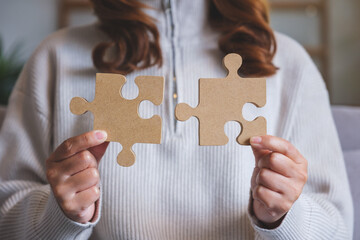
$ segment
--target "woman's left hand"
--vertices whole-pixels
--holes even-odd
[[[251,186],[253,202],[252,209],[255,216],[268,228],[274,228],[280,225],[283,218],[300,195],[307,180],[307,161],[292,144],[285,140],[277,137],[266,135],[267,136],[253,137],[250,141],[255,158],[256,164],[251,181]]]

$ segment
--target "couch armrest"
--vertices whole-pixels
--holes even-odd
[[[360,107],[344,106],[332,106],[332,111],[335,122],[338,132],[342,147],[343,151],[352,151],[360,149]]]

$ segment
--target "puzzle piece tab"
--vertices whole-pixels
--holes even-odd
[[[266,102],[266,79],[262,78],[241,78],[238,74],[238,70],[242,64],[242,59],[240,55],[232,53],[225,56],[223,63],[228,70],[228,74],[225,78],[199,79],[199,103],[197,107],[193,108],[186,104],[181,103],[176,106],[175,113],[176,118],[181,121],[186,121],[192,116],[198,117],[199,123],[199,145],[224,145],[228,143],[228,137],[225,135],[224,128],[225,123],[229,121],[236,121],[240,123],[242,128],[241,132],[237,138],[237,142],[242,145],[249,145],[251,136],[260,136],[266,134],[266,119],[263,117],[259,117],[252,121],[246,121],[242,115],[242,111],[244,104],[249,102],[254,104],[258,107],[263,107]]]
[[[161,140],[161,128],[162,124],[160,116],[156,115],[149,119],[140,118],[138,111],[139,105],[142,101],[147,100],[151,101],[154,105],[159,105],[163,102],[164,88],[164,77],[140,76],[135,79],[135,83],[137,84],[139,91],[138,97],[132,100],[128,100],[122,97],[121,90],[126,82],[125,76],[118,74],[108,74],[98,73],[96,76],[96,84],[94,101],[88,103],[84,98],[76,97],[71,100],[70,107],[71,112],[78,115],[83,114],[88,111],[92,112],[94,116],[94,130],[105,130],[108,135],[107,141],[112,141],[119,142],[122,146],[122,150],[117,157],[118,164],[125,167],[133,165],[135,161],[135,155],[131,147],[136,143],[151,143],[160,144]]]

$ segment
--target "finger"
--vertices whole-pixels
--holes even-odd
[[[273,151],[271,151],[267,149],[260,148],[254,147],[251,145],[252,150],[255,157],[256,163],[257,165],[258,160],[263,157],[272,152]],[[251,140],[250,141],[251,143]]]
[[[295,176],[297,165],[296,163],[284,155],[280,153],[279,153],[274,152],[264,157],[259,160],[257,166],[260,168],[267,168],[272,170],[286,177],[291,177]]]
[[[97,185],[99,183],[100,179],[98,170],[95,168],[88,168],[68,178],[64,183],[71,192],[76,193],[80,192]]]
[[[107,148],[109,144],[109,142],[105,142],[99,145],[88,149],[92,154],[95,158],[98,164],[105,153]]]
[[[85,204],[88,205],[87,202],[78,202],[73,199],[71,199],[61,204],[61,207],[66,215],[71,219],[74,221],[84,224],[91,220],[92,216],[93,218],[95,208],[95,204],[91,204],[87,207],[85,207]]]
[[[285,194],[289,191],[286,190],[290,187],[288,186],[291,182],[292,181],[290,179],[271,170],[266,168],[261,168],[257,176],[255,181],[257,185],[261,185],[273,191],[281,194]]]
[[[77,222],[84,224],[85,224],[91,220],[93,218],[95,210],[95,204],[91,204],[88,208],[82,208],[76,212],[73,218],[72,219]],[[83,209],[85,210],[82,210]]]
[[[50,161],[60,161],[72,156],[81,151],[98,145],[106,141],[107,135],[105,131],[101,131],[97,130],[95,131],[87,132],[87,133],[74,137],[71,138],[63,142],[54,152],[50,158]]]
[[[253,191],[257,185],[256,180],[258,174],[260,170],[260,169],[259,167],[255,167],[253,171],[253,173],[251,179],[251,190]]]
[[[266,149],[275,152],[281,153],[288,157],[297,163],[301,163],[303,162],[303,158],[296,148],[289,142],[284,139],[273,136],[267,135],[264,136],[251,138],[250,142],[252,147],[258,149]]]
[[[291,208],[291,204],[289,201],[285,201],[280,193],[276,192],[273,191],[261,185],[259,185],[254,189],[253,194],[253,198],[258,201],[262,203],[270,212],[274,211],[278,213],[282,213],[286,212]]]
[[[76,194],[74,198],[74,202],[76,203],[78,209],[85,210],[93,204],[99,199],[100,195],[100,190],[98,186],[94,186],[92,187],[87,189]]]
[[[68,177],[80,172],[88,168],[97,168],[98,166],[97,162],[95,158],[91,152],[87,150],[85,150],[76,154],[71,157],[64,160],[60,162],[56,162],[59,166],[64,175]]]

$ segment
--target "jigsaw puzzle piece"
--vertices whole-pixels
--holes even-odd
[[[120,95],[122,98],[121,91],[122,87],[126,84],[126,80],[125,76],[119,74],[101,73],[97,73],[96,76],[96,83],[95,92],[94,107],[99,108],[105,108],[116,107],[115,103],[119,103],[119,101],[126,100],[126,99],[120,99]]]
[[[240,123],[242,127],[242,131],[237,138],[238,143],[244,145],[249,145],[249,139],[253,136],[266,134],[266,122],[265,118],[261,117],[249,122],[244,119],[242,115],[242,109],[245,103],[249,102],[254,104],[258,107],[263,107],[266,102],[266,79],[262,78],[243,78],[238,75],[238,71],[242,64],[242,59],[240,55],[236,54],[227,54],[223,60],[223,64],[228,71],[226,78],[204,78],[199,80],[199,103],[197,107],[193,108],[186,104],[182,103],[178,104],[175,110],[175,115],[178,120],[183,121],[188,120],[191,116],[195,116],[199,121],[199,145],[224,145],[228,143],[228,138],[224,131],[224,125],[230,121],[235,121]]]
[[[150,100],[154,105],[159,105],[163,102],[164,88],[164,77],[158,77],[147,76],[135,78],[135,82],[138,86],[139,90],[138,98],[130,100],[126,99],[122,96],[121,91],[126,82],[125,76],[118,74],[110,74],[98,73],[96,76],[95,99],[91,102],[87,102],[84,98],[76,97],[71,100],[70,107],[71,112],[78,115],[85,113],[87,111],[91,111],[94,117],[94,130],[105,130],[108,134],[107,141],[119,142],[123,147],[122,151],[118,154],[117,161],[121,166],[131,166],[135,161],[135,155],[131,147],[136,143],[153,143],[160,144],[161,140],[161,120],[160,116],[156,115],[149,119],[142,119],[139,115],[138,111],[139,105],[143,100]]]
[[[238,71],[242,65],[243,61],[242,57],[240,55],[233,53],[229,53],[231,54],[227,54],[223,59],[223,65],[228,71],[226,78],[233,79],[240,79],[242,78],[238,75]]]
[[[216,121],[210,122],[205,119],[206,120],[200,120],[199,118],[199,145],[204,146],[218,146],[225,145],[228,143],[229,139],[226,135],[224,131],[224,129],[225,121],[220,120]]]
[[[126,145],[131,146],[136,143],[152,143],[159,144],[161,141],[161,124],[162,122],[160,116],[156,115],[149,119],[135,118],[131,118],[125,119],[123,118],[116,130],[117,132],[116,138],[113,140],[121,143],[122,145]]]
[[[189,118],[193,116],[194,108],[190,107],[188,104],[182,103],[180,103],[176,106],[175,111],[175,115],[177,120],[181,121],[185,121],[189,119]]]
[[[126,167],[133,165],[135,162],[135,155],[131,147],[136,143],[148,143],[161,144],[161,127],[162,121],[160,116],[156,115],[149,119],[136,119],[130,124],[124,124],[124,126],[128,132],[130,132],[133,134],[127,134],[118,139],[114,140],[121,143],[123,150],[117,155],[117,161],[119,165]]]
[[[133,137],[137,144],[138,143],[149,143],[160,144],[161,140],[161,131],[162,121],[160,116],[156,115],[153,116],[153,117],[149,119],[145,119],[139,118],[139,122],[138,122],[136,131],[134,131]]]
[[[90,104],[86,99],[79,97],[75,97],[71,100],[70,105],[70,109],[73,114],[80,115],[85,113],[89,110],[90,106]]]
[[[163,102],[164,81],[164,77],[140,76],[135,79],[135,82],[139,89],[139,93],[138,97],[132,100],[116,97],[118,98],[112,101],[118,101],[118,108],[113,111],[117,112],[111,116],[117,116],[117,119],[113,119],[113,122],[111,131],[115,132],[114,137],[111,141],[120,142],[123,148],[116,158],[119,165],[126,167],[133,165],[136,157],[131,147],[136,143],[148,143],[161,144],[161,131],[162,121],[160,116],[155,115],[149,119],[142,119],[139,115],[138,109],[140,104],[143,100],[150,100],[154,105],[159,105]],[[121,89],[120,94],[121,96]]]
[[[254,136],[260,136],[265,135],[267,131],[266,126],[266,119],[263,117],[257,117],[255,120],[251,121],[243,121],[240,123],[242,128],[241,132],[237,138],[237,142],[242,145],[250,145],[250,138]]]
[[[247,121],[243,116],[241,110],[241,115],[240,122],[242,129],[238,137],[237,138],[237,142],[242,145],[250,145],[250,138],[254,136],[259,136],[266,135],[267,131],[266,125],[267,123],[265,117],[258,117],[251,121]],[[263,96],[266,96],[266,79],[259,78],[255,80],[255,78],[250,80],[242,79],[243,83],[241,83],[247,88],[252,90],[252,94],[247,95],[245,102],[243,102],[243,107],[245,103],[251,103],[259,108],[264,107],[266,103],[266,98]],[[242,95],[246,95],[245,91]],[[243,90],[245,87],[241,87]]]
[[[254,78],[249,80],[245,79],[241,79],[241,84],[239,88],[241,88],[239,90],[244,97],[245,95],[245,98],[243,98],[243,104],[247,103],[251,103],[255,105],[256,107],[260,108],[265,106],[266,102],[266,79],[262,78]]]
[[[71,100],[70,105],[70,109],[73,114],[80,115],[85,113],[88,111],[90,111],[95,115],[98,109],[103,107],[100,105],[106,106],[119,97],[119,93],[122,87],[126,83],[126,79],[124,76],[116,74],[100,74],[96,74],[95,98],[93,102],[89,102],[83,98],[79,97],[75,97]]]
[[[164,77],[150,76],[140,76],[136,77],[135,82],[139,89],[139,94],[137,98],[141,100],[146,100],[150,101],[154,104],[156,105],[160,105],[162,103],[164,94]]]
[[[122,144],[122,151],[118,154],[117,159],[117,163],[121,166],[125,167],[129,167],[133,165],[135,162],[136,156],[132,149],[132,145],[130,145]]]
[[[224,127],[225,121],[222,119],[212,118],[213,121],[208,121],[209,117],[204,115],[208,112],[203,110],[201,103],[195,108],[190,107],[189,104],[181,103],[176,106],[175,111],[175,115],[178,121],[185,121],[189,119],[189,118],[193,116],[197,118],[199,122],[199,145],[206,146],[216,146],[223,145],[227,144],[229,140],[227,136],[225,135],[224,131]]]

